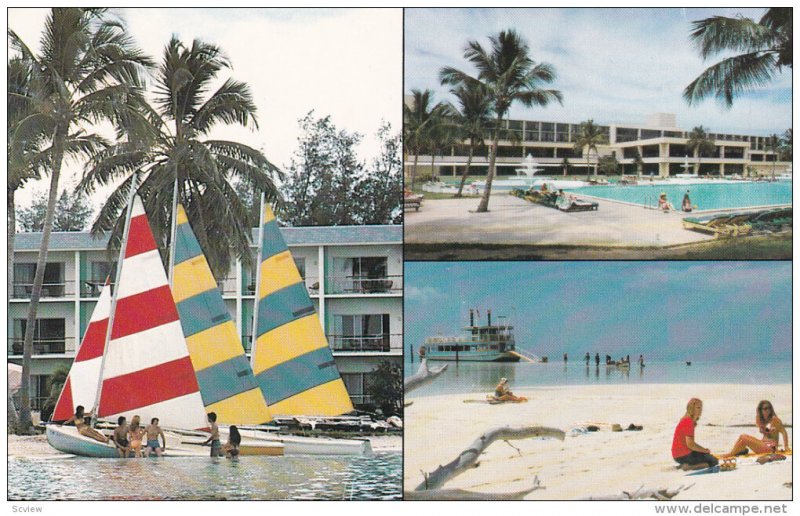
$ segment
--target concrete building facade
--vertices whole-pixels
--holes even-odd
[[[403,263],[401,226],[341,226],[329,227],[281,228],[282,233],[294,257],[324,328],[336,362],[354,404],[362,407],[369,404],[368,383],[374,380],[372,372],[380,362],[387,360],[402,366],[402,325]],[[39,304],[34,341],[31,394],[34,408],[38,408],[47,395],[46,386],[48,377],[59,367],[69,368],[85,331],[103,284],[117,258],[106,252],[107,238],[94,239],[88,232],[52,233],[46,268],[42,299]],[[31,291],[41,237],[41,233],[19,233],[16,237],[13,273],[8,312],[7,353],[9,362],[22,364],[22,346]],[[227,277],[217,282],[249,356],[255,289],[254,273],[238,260]],[[253,230],[253,241],[257,243],[257,231]]]

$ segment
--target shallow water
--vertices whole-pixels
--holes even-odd
[[[8,461],[8,500],[296,500],[370,500],[399,499],[401,495],[402,455],[396,452],[380,452],[368,457],[299,456],[285,457],[242,457],[239,461],[205,458],[122,459],[62,458],[27,458],[11,457]]]
[[[792,383],[791,360],[749,361],[711,362],[693,361],[691,367],[680,361],[646,362],[645,368],[640,368],[635,361],[638,357],[631,356],[633,363],[628,370],[594,364],[593,358],[588,368],[583,361],[541,363],[521,363],[429,362],[429,367],[438,367],[447,363],[449,368],[433,382],[415,391],[412,395],[419,396],[469,392],[492,392],[501,377],[508,378],[513,389],[538,386],[612,384],[693,384],[716,383],[747,384],[775,384]],[[416,361],[412,364],[407,362],[405,368],[405,376],[414,375],[420,364]]]
[[[596,186],[567,189],[571,192],[648,206],[657,206],[659,193],[666,193],[669,202],[679,210],[684,194],[689,190],[691,203],[697,206],[697,210],[706,210],[787,204],[792,204],[792,182],[751,182],[733,183],[719,184],[666,185],[606,186]]]

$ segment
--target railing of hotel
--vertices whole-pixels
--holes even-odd
[[[351,400],[354,405],[364,405],[373,404],[372,396],[364,394],[352,394],[351,392],[350,396]]]
[[[237,283],[235,278],[228,278],[218,283],[218,286],[223,295],[234,295],[237,291]],[[304,279],[308,291],[310,295],[319,295],[319,279],[315,277],[308,277]],[[255,294],[256,285],[253,279],[253,282],[246,286],[242,290],[242,295],[247,296],[251,296]]]
[[[66,352],[67,342],[71,342],[75,339],[71,337],[59,337],[61,338],[34,339],[33,344],[33,355],[62,354]],[[10,344],[9,355],[22,355],[23,351],[24,337],[12,337],[8,339]]]
[[[103,279],[93,279],[85,280],[81,282],[81,297],[92,298],[100,297],[99,296],[106,281],[104,277]],[[114,283],[112,282],[111,284],[113,292],[113,287]]]
[[[327,284],[328,288],[326,293],[331,294],[379,294],[398,293],[402,292],[403,286],[402,281],[403,275],[389,275],[377,278],[372,278],[356,276],[332,276]]]
[[[41,410],[44,405],[49,398],[46,396],[31,396],[30,399],[31,409],[37,411]],[[20,397],[18,393],[12,394],[12,401],[16,409],[19,410],[20,404]]]
[[[74,296],[75,292],[75,281],[61,281],[63,282],[43,283],[42,288],[41,298],[58,298]],[[18,282],[14,281],[12,285],[12,299],[30,299],[33,288],[33,283]]]
[[[392,334],[360,336],[336,335],[329,334],[327,337],[333,351],[381,352],[386,352],[402,349],[402,334]]]

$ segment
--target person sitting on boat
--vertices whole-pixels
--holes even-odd
[[[693,397],[687,404],[686,413],[676,426],[671,450],[673,458],[683,471],[703,469],[718,465],[718,460],[711,454],[709,449],[698,444],[695,440],[695,428],[702,413],[703,406],[702,401]]]
[[[693,210],[689,195],[690,190],[687,190],[683,198],[682,203],[682,211],[687,212],[691,212]]]
[[[222,448],[219,436],[219,429],[216,422],[217,416],[215,412],[210,412],[208,415],[208,420],[211,426],[211,434],[207,440],[203,444],[205,445],[210,443],[211,446],[210,457],[220,457],[223,455]]]
[[[780,442],[780,436],[783,437],[784,446],[783,450],[790,450],[787,431],[781,421],[777,416],[771,403],[765,399],[758,403],[756,418],[756,424],[759,430],[762,435],[761,439],[751,435],[741,434],[732,449],[730,453],[725,455],[725,457],[730,457],[746,453],[748,449],[757,454],[772,453],[778,451],[778,446]]]
[[[229,436],[227,443],[223,446],[223,450],[227,458],[232,459],[236,459],[240,452],[239,448],[241,443],[241,437],[240,433],[235,425],[230,425]]]
[[[63,424],[66,425],[73,424],[77,429],[79,434],[96,440],[100,442],[107,443],[109,442],[109,438],[90,426],[89,422],[92,415],[91,413],[85,413],[85,408],[81,405],[77,405],[75,414]]]
[[[132,418],[128,431],[131,451],[133,452],[134,457],[138,458],[142,457],[142,441],[144,434],[144,430],[141,426],[140,421],[140,416],[134,415]]]
[[[658,208],[663,211],[666,212],[670,211],[674,209],[673,205],[668,201],[666,193],[662,192],[659,197],[658,204]]]
[[[145,430],[147,438],[146,446],[144,451],[145,457],[149,457],[150,451],[155,452],[158,457],[161,457],[163,452],[166,448],[166,438],[162,429],[158,426],[159,420],[158,418],[152,418],[151,423]],[[159,436],[162,438],[163,446],[161,446],[158,440]]]
[[[112,435],[112,441],[117,447],[120,458],[127,458],[130,451],[129,442],[127,438],[128,434],[128,426],[126,422],[126,418],[123,416],[118,417],[118,425],[115,429]]]
[[[513,394],[508,386],[508,380],[505,378],[501,378],[501,379],[495,390],[494,398],[499,401],[510,401],[514,402],[527,401],[527,398],[523,397],[519,397]]]

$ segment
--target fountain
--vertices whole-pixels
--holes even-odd
[[[537,161],[536,163],[531,154],[527,154],[527,155],[523,162],[523,167],[515,169],[516,175],[531,178],[537,173],[544,169],[539,168]]]

